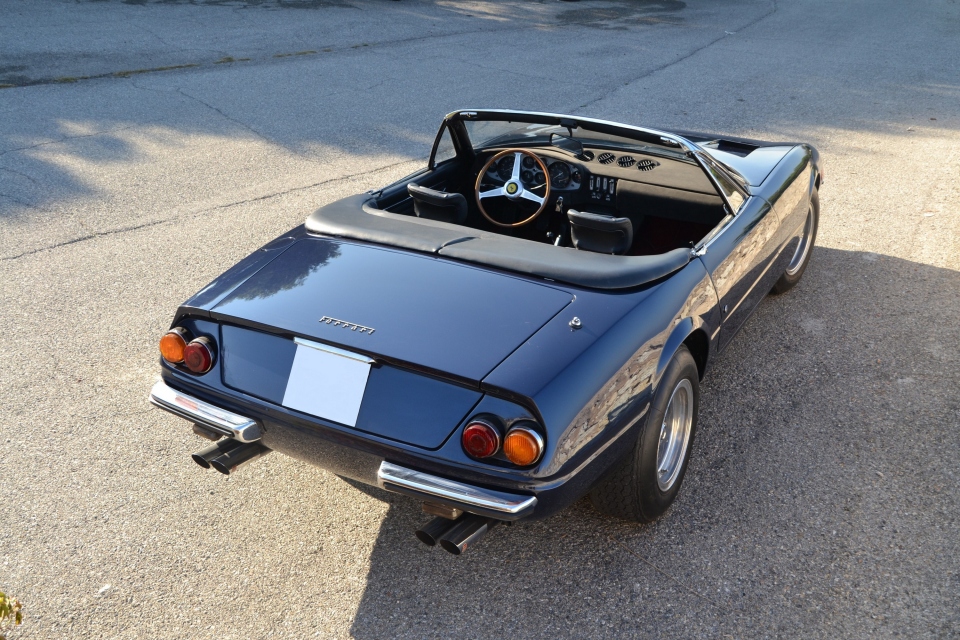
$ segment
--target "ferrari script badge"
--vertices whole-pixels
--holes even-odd
[[[326,324],[350,329],[354,331],[358,331],[361,333],[366,333],[371,336],[376,331],[372,328],[340,320],[326,316],[323,316],[319,321]]]

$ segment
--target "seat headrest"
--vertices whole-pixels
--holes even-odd
[[[468,214],[467,202],[463,194],[442,192],[415,184],[410,182],[407,187],[408,192],[413,199],[415,212],[418,217],[455,224],[464,224]]]
[[[632,247],[633,237],[632,222],[627,218],[578,211],[570,208],[566,213],[571,226],[571,238],[576,249],[608,254],[623,254]]]

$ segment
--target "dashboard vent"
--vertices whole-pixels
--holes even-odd
[[[634,158],[630,156],[621,156],[617,161],[618,165],[623,168],[628,168],[632,166],[636,162]]]
[[[592,151],[586,150],[581,153],[580,158],[588,162],[593,160],[595,156],[595,155]]]
[[[606,165],[612,163],[615,159],[614,154],[610,153],[603,153],[598,156],[598,161],[602,164]]]
[[[643,159],[637,163],[637,168],[642,171],[649,171],[660,165],[660,163],[656,161],[648,159]]]

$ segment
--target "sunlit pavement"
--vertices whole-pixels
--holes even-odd
[[[0,588],[24,601],[26,619],[15,638],[512,637],[949,637],[960,633],[960,73],[960,3],[856,1],[390,2],[44,2],[0,0],[0,86],[0,136]],[[548,521],[500,528],[462,558],[420,545],[411,532],[426,519],[412,500],[354,488],[326,472],[274,454],[228,477],[200,470],[188,456],[203,445],[186,423],[150,407],[145,397],[158,371],[156,341],[179,303],[245,254],[303,220],[318,205],[392,181],[422,166],[442,115],[460,107],[503,107],[572,113],[642,124],[814,143],[825,159],[820,236],[804,281],[787,295],[768,298],[707,376],[693,460],[678,502],[658,524],[639,526],[604,518],[583,501]]]

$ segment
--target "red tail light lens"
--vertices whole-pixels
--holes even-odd
[[[184,361],[184,351],[190,338],[190,334],[184,329],[180,327],[175,327],[166,333],[161,339],[159,345],[161,356],[168,362],[172,364],[178,364]]]
[[[543,449],[543,441],[538,433],[526,427],[514,427],[508,433],[504,442],[504,455],[513,463],[519,466],[528,466],[539,460]]]
[[[482,459],[493,455],[500,449],[500,433],[493,425],[485,421],[473,420],[464,430],[462,437],[462,444],[465,451],[473,458]]]
[[[187,344],[183,353],[183,361],[186,368],[195,373],[206,373],[211,369],[214,361],[214,354],[211,341],[208,338],[202,337],[194,340]]]

